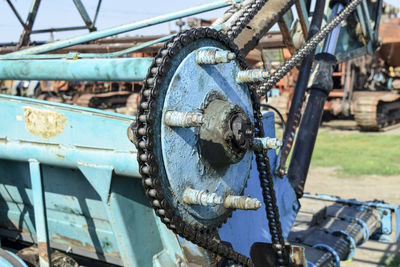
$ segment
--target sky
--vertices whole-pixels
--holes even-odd
[[[96,24],[97,29],[103,29],[144,19],[212,2],[212,0],[144,0],[103,0],[99,15]],[[84,23],[74,5],[72,0],[42,0],[38,12],[33,30],[55,27],[84,26]],[[0,43],[18,41],[19,37],[22,32],[22,27],[5,0],[0,0]],[[167,29],[176,30],[175,20],[171,22],[159,25],[139,30],[124,34],[121,36],[132,35],[140,35],[163,34],[169,33]],[[11,0],[22,18],[25,20],[29,10],[31,0]],[[97,0],[82,0],[91,18],[93,19],[97,4]],[[72,32],[54,33],[54,39],[63,39],[72,36],[83,34],[89,32],[86,30]],[[205,13],[201,18],[215,18],[223,15],[224,9],[221,9]],[[32,40],[49,40],[50,33],[32,35]]]
[[[139,0],[103,0],[102,4],[96,25],[98,29],[103,29],[144,19],[211,2],[213,0]],[[54,27],[83,26],[84,23],[74,5],[72,0],[42,0],[33,29],[40,29]],[[17,42],[22,31],[22,27],[13,13],[5,0],[0,0],[0,43],[11,42]],[[168,29],[176,30],[175,20],[171,22],[158,25],[124,34],[120,36],[126,36],[160,34],[168,33]],[[29,10],[31,0],[11,0],[21,16],[25,20]],[[54,39],[62,39],[83,34],[87,32],[85,29],[80,31],[60,32],[54,33]],[[82,0],[91,18],[93,18],[97,4],[97,0]],[[214,10],[197,16],[203,18],[215,18],[219,17],[223,14],[224,9]],[[50,33],[32,35],[31,40],[49,41],[50,37]],[[400,8],[400,0],[384,0],[387,2]]]

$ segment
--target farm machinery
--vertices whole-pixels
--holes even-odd
[[[231,2],[220,1],[104,30],[98,30],[90,23],[86,23],[91,33],[69,39],[26,48],[0,56],[0,80],[142,82],[136,117],[101,110],[17,96],[1,95],[0,168],[0,235],[2,239],[0,262],[5,266],[116,266],[311,266],[339,266],[340,261],[352,259],[357,246],[371,239],[396,243],[399,233],[400,208],[380,201],[361,202],[329,196],[304,194],[304,187],[324,104],[333,86],[332,75],[336,62],[361,54],[374,52],[374,32],[378,24],[382,2],[365,0],[335,1],[316,0],[313,6],[310,1],[278,0],[248,0]],[[224,7],[230,8],[209,27],[201,27],[166,36],[115,52],[105,53],[54,53],[59,50],[130,31]],[[303,46],[275,72],[248,68],[245,57],[274,24],[278,23],[283,34],[289,31],[292,6],[297,12],[305,40]],[[288,122],[282,141],[275,138],[274,113],[261,111],[260,99],[297,64],[301,64]],[[163,42],[155,57],[122,57],[127,54]],[[300,121],[301,106],[309,79],[311,85],[305,110]],[[290,165],[286,170],[286,161],[294,141],[294,132],[300,123]],[[359,25],[364,40],[354,39],[353,25]],[[289,35],[284,35],[287,45],[293,49]],[[330,19],[321,27],[327,11]],[[40,1],[35,0],[32,7],[37,9]],[[79,0],[75,0],[79,9],[84,10]],[[376,22],[373,29],[370,25],[371,20]]]
[[[398,9],[388,4],[384,3],[382,10],[381,22],[379,28],[379,46],[375,54],[369,54],[358,57],[339,63],[334,70],[333,77],[334,84],[333,89],[330,93],[324,107],[323,121],[328,121],[338,119],[354,119],[360,129],[367,131],[378,131],[387,129],[396,124],[400,121],[400,116],[399,71],[397,59],[396,49],[399,45],[399,39],[398,39],[400,28],[399,20],[397,17]],[[286,120],[294,90],[295,81],[297,80],[298,70],[292,70],[287,76],[274,87],[275,93],[272,97],[268,99],[269,103],[280,111],[284,120]],[[266,55],[271,48],[271,44],[265,43],[258,48],[263,49]],[[281,42],[275,45],[272,45],[272,49],[283,48],[285,43]],[[290,54],[285,47],[285,58],[289,58]],[[279,57],[274,60],[280,61]],[[294,34],[294,38],[299,38]],[[275,64],[271,61],[270,65]]]

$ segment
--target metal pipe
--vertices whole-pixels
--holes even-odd
[[[290,107],[290,109],[285,128],[282,141],[283,141],[283,146],[280,152],[280,157],[278,157],[280,161],[277,167],[277,172],[281,177],[285,172],[287,159],[291,150],[294,139],[294,136],[298,125],[299,125],[301,114],[301,110],[303,103],[307,86],[309,79],[312,65],[314,58],[315,48],[305,59],[302,63],[299,69],[299,73],[293,96]],[[315,5],[314,12],[311,23],[309,31],[308,40],[310,39],[318,32],[321,27],[322,21],[324,16],[325,0],[317,0]]]
[[[36,34],[50,32],[68,31],[76,30],[87,29],[87,27],[85,26],[77,26],[73,27],[69,27],[57,28],[52,28],[36,30],[31,31],[31,34]]]
[[[325,102],[329,94],[333,88],[333,78],[332,80],[334,66],[336,63],[336,58],[334,55],[326,53],[321,53],[316,56],[316,63],[312,74],[313,82],[309,93],[308,100],[305,111],[302,118],[288,172],[288,177],[291,184],[298,197],[302,196],[304,191],[304,187],[306,180],[316,139],[322,116]]]
[[[95,31],[96,31],[96,29],[87,12],[86,9],[83,4],[80,0],[73,0],[74,3],[80,14],[90,32]]]
[[[114,59],[91,59],[67,60],[63,59],[47,60],[0,60],[0,80],[61,80],[74,81],[78,80],[93,81],[143,81],[152,62],[153,58],[118,58]]]
[[[305,180],[307,176],[315,143],[318,132],[320,121],[322,117],[323,109],[327,96],[326,94],[318,90],[311,90],[303,117],[301,121],[300,127],[293,152],[288,171],[288,177],[298,197],[301,197],[304,189]]]
[[[84,35],[75,37],[68,39],[47,44],[38,47],[30,48],[16,52],[12,53],[12,55],[32,54],[44,53],[67,47],[115,35],[151,26],[170,21],[188,16],[229,6],[232,4],[224,0],[218,1],[179,11],[172,13],[159,16],[147,19],[140,21],[114,27],[107,29],[94,32]],[[240,2],[243,0],[234,0],[234,2]]]
[[[11,2],[10,0],[6,0],[12,10],[16,16],[18,20],[24,29],[26,29],[27,28],[25,24],[20,16],[18,12],[14,6]]]
[[[333,55],[335,54],[337,44],[341,26],[340,24],[336,27],[335,27],[326,39],[324,43],[324,45],[322,51]],[[336,16],[338,14],[344,9],[344,6],[340,3],[338,3],[333,6],[330,17],[330,21],[332,21]]]

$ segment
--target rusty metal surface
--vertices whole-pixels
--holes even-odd
[[[77,45],[66,48],[61,49],[51,52],[57,54],[62,54],[71,52],[88,53],[105,53],[114,52],[130,48],[141,43],[114,43],[112,44],[93,44]],[[150,52],[155,53],[161,48],[163,44],[157,44],[138,50],[140,52]],[[4,47],[0,47],[0,54],[5,54],[18,51],[19,49],[15,46],[6,46]],[[28,47],[21,47],[22,50]]]
[[[296,50],[290,31],[286,23],[283,18],[284,17],[282,17],[278,19],[278,24],[281,31],[281,33],[283,37],[283,41],[285,45],[288,49],[292,55],[295,54]]]
[[[125,106],[127,100],[131,93],[127,91],[120,91],[116,92],[111,92],[96,94],[85,94],[81,96],[77,99],[76,104],[80,106],[90,107],[103,108],[103,109],[108,108],[112,108],[116,106]]]
[[[382,43],[381,47],[379,50],[378,54],[388,65],[393,66],[400,66],[400,18],[394,18],[389,21],[380,25],[379,32],[380,40]]]
[[[352,106],[354,117],[359,127],[364,130],[381,130],[385,127],[389,126],[390,122],[380,121],[378,111],[378,107],[379,103],[392,103],[400,99],[400,94],[393,93],[389,92],[355,92],[353,101]],[[400,110],[400,103],[399,101],[397,109]]]

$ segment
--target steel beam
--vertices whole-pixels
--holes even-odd
[[[30,36],[31,32],[37,13],[41,0],[33,0],[31,5],[30,9],[25,25],[23,33],[22,33],[19,41],[18,46],[19,47],[27,45],[30,41]]]
[[[296,5],[296,9],[298,14],[302,30],[304,38],[305,39],[309,38],[308,37],[308,32],[310,25],[308,24],[310,24],[308,20],[308,14],[306,6],[304,2],[304,0],[298,0],[295,5]]]
[[[151,18],[140,21],[127,24],[103,30],[94,32],[84,35],[43,45],[38,47],[30,48],[16,52],[12,53],[13,55],[32,54],[44,53],[67,47],[103,38],[127,32],[155,25],[166,22],[185,17],[221,8],[226,7],[232,4],[224,0],[214,2],[183,10],[168,14],[163,15]],[[240,2],[243,0],[234,0],[234,2]]]
[[[153,58],[118,58],[114,59],[82,59],[76,60],[72,59],[68,60],[63,59],[47,60],[0,60],[0,80],[58,80],[77,81],[81,80],[88,81],[143,81],[152,62]]]
[[[68,27],[56,28],[52,28],[36,30],[31,31],[31,34],[45,33],[48,32],[67,31],[78,30],[87,29],[87,27],[85,26],[77,26],[73,27]]]
[[[99,0],[98,3],[97,8],[96,6],[96,10],[93,21],[93,25],[95,25],[97,20],[97,19],[100,9],[102,1],[103,0]]]
[[[6,0],[12,10],[20,23],[23,27],[25,29],[27,28],[25,24],[19,14],[14,6],[11,2],[10,0]]]
[[[93,22],[92,21],[87,12],[86,9],[83,4],[80,0],[73,0],[73,1],[81,16],[90,32],[95,31],[96,31],[96,29]]]

